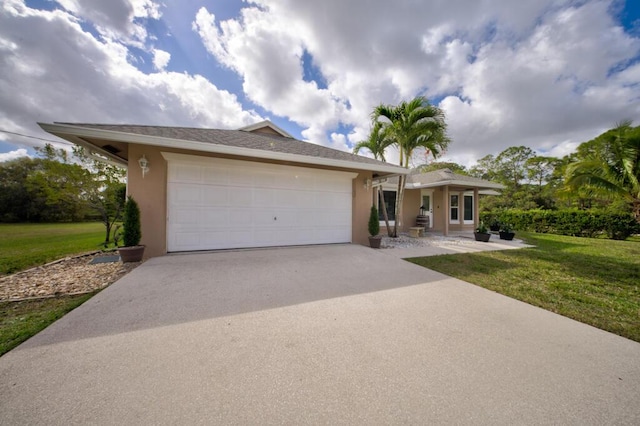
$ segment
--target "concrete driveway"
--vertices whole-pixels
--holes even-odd
[[[342,245],[165,256],[149,261],[29,341],[0,358],[0,424],[536,424],[640,424],[640,344],[422,268],[386,253],[359,246]]]

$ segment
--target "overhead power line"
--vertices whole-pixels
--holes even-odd
[[[9,131],[0,128],[0,132],[19,136],[48,142],[57,143],[62,143],[70,145],[74,145],[73,144],[67,141],[61,140],[56,141],[54,140],[42,138],[40,137],[27,135],[15,132]]]

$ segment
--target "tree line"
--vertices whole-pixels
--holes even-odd
[[[126,172],[123,168],[109,164],[96,157],[91,157],[82,147],[75,147],[72,154],[63,149],[55,149],[52,145],[48,144],[37,150],[38,158],[23,157],[0,163],[0,222],[56,222],[101,221],[105,226],[105,245],[111,241],[115,222],[120,218],[120,213],[124,204],[126,189],[125,178]]]
[[[509,147],[497,155],[488,155],[478,160],[477,164],[470,168],[451,162],[438,162],[437,157],[448,148],[450,141],[446,133],[447,127],[443,110],[431,105],[424,97],[417,97],[411,101],[393,105],[379,105],[371,112],[372,127],[367,139],[355,145],[354,154],[367,149],[377,160],[386,161],[386,150],[394,146],[399,152],[399,165],[407,168],[416,151],[429,156],[435,161],[413,168],[418,172],[426,172],[444,168],[448,168],[455,172],[501,183],[506,187],[499,196],[481,198],[481,211],[532,210],[536,209],[549,210],[577,209],[632,215],[640,225],[640,126],[633,127],[631,121],[624,121],[590,141],[582,143],[575,152],[561,158],[537,155],[531,148],[524,146]],[[404,182],[402,175],[399,180],[396,201],[396,213],[401,217]],[[387,224],[388,235],[397,236],[398,220],[392,230],[388,224],[385,204],[382,199],[380,204]]]
[[[420,171],[429,171],[441,168],[450,168],[455,172],[501,183],[506,187],[499,196],[482,198],[482,210],[529,210],[533,209],[552,210],[570,209],[608,211],[615,213],[630,213],[640,224],[640,126],[633,127],[630,122],[624,122],[593,139],[579,145],[575,152],[560,158],[537,155],[531,148],[524,146],[509,147],[496,156],[488,155],[480,159],[475,166],[468,169],[455,163],[437,162],[421,166]]]

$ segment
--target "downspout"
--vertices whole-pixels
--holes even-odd
[[[450,207],[449,186],[445,184],[444,189],[444,217],[445,221],[444,226],[444,230],[443,235],[448,237],[449,233],[449,223]]]
[[[474,188],[474,217],[474,231],[479,225],[479,192],[478,187]]]

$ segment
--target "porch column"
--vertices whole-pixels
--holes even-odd
[[[448,236],[449,232],[449,222],[450,208],[449,203],[450,205],[449,189],[448,185],[443,187],[444,199],[444,233],[443,231],[444,236]]]
[[[473,196],[474,202],[474,207],[473,205],[474,213],[474,232],[476,227],[477,228],[479,224],[479,192],[478,188],[474,188]]]

